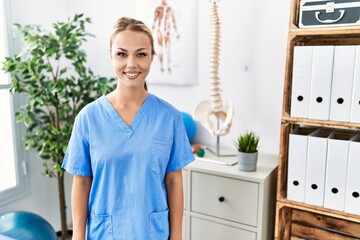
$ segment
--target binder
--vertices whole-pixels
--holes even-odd
[[[312,64],[313,46],[294,46],[294,56],[292,78],[292,83],[291,106],[291,116],[301,118],[308,118],[309,116],[310,87],[311,77]]]
[[[327,154],[328,138],[332,131],[331,129],[319,129],[309,135],[308,142],[307,160],[306,173],[305,196],[305,203],[306,203],[318,206],[323,206],[324,200],[325,179],[326,167]]]
[[[346,188],[345,207],[345,211],[349,213],[360,215],[360,160],[360,133],[359,133],[351,139],[350,144],[349,150],[348,167],[347,181]]]
[[[297,127],[289,134],[288,165],[287,193],[287,199],[300,202],[304,202],[305,184],[305,179],[306,163],[308,140],[308,136],[315,128],[302,127],[304,128]]]
[[[356,52],[356,56],[355,65],[353,88],[352,97],[351,112],[350,121],[356,123],[360,123],[360,46],[357,46]]]
[[[325,192],[324,201],[324,207],[341,211],[344,211],[345,202],[345,198],[347,169],[349,146],[350,139],[353,137],[354,133],[350,132],[345,132],[335,131],[329,136],[328,143],[327,165],[326,170]]]
[[[310,97],[309,118],[313,119],[328,120],[330,111],[330,98],[331,92],[332,74],[333,62],[334,46],[314,46],[313,52],[312,75],[310,93]]]
[[[356,53],[356,46],[336,46],[334,53],[334,64],[333,69],[332,88],[331,92],[330,113],[330,120],[339,121],[344,121],[348,122],[350,120],[351,104],[351,99],[353,83],[354,73],[354,69]]]

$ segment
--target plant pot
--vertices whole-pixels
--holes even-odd
[[[237,156],[238,160],[238,170],[247,172],[256,171],[257,162],[258,158],[258,152],[252,153],[250,153],[238,152]]]

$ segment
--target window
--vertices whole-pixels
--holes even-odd
[[[17,100],[13,95],[9,93],[10,83],[9,75],[0,70],[0,107],[1,111],[0,118],[0,205],[11,201],[25,193],[25,181],[24,177],[25,173],[25,161],[22,157],[22,153],[23,145],[20,134],[20,127],[15,123],[14,108],[16,105]],[[10,13],[9,6],[10,1],[6,0],[7,1],[1,1],[0,6],[0,67],[6,56],[9,55],[11,48],[7,30],[9,25],[7,21],[10,17],[6,14]]]

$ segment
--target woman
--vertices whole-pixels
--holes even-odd
[[[117,78],[117,86],[114,91],[87,105],[78,115],[75,121],[72,134],[62,167],[69,173],[74,175],[72,194],[73,239],[140,239],[169,239],[173,240],[182,238],[183,190],[181,169],[194,159],[182,120],[181,115],[174,107],[157,97],[147,92],[145,79],[149,72],[152,61],[155,54],[151,32],[142,22],[128,18],[120,18],[115,25],[113,33],[110,38],[110,47],[111,59]]]

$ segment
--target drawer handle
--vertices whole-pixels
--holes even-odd
[[[219,202],[224,202],[225,201],[225,197],[221,196],[218,198]]]

